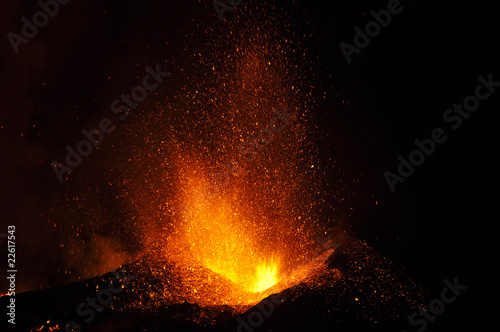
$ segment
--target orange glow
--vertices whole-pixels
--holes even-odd
[[[215,50],[224,49],[228,56],[221,56],[210,49],[203,53],[194,52],[192,62],[201,66],[192,72],[196,79],[188,80],[178,95],[169,98],[169,104],[146,124],[150,131],[160,132],[161,146],[156,147],[151,140],[151,150],[141,152],[149,158],[162,154],[161,162],[154,174],[144,174],[140,165],[132,170],[138,184],[127,190],[135,195],[134,204],[144,215],[145,224],[150,223],[154,230],[144,232],[150,243],[159,238],[156,251],[149,251],[147,263],[154,262],[153,273],[166,283],[158,290],[148,286],[149,298],[159,305],[186,301],[203,305],[245,305],[254,304],[273,293],[277,293],[306,279],[309,273],[320,266],[324,260],[313,263],[308,260],[315,258],[318,245],[313,240],[325,227],[319,216],[318,202],[321,192],[321,176],[325,172],[317,158],[318,150],[312,137],[315,129],[311,117],[314,105],[309,99],[311,86],[304,85],[297,63],[303,57],[295,51],[302,47],[285,39],[277,44],[276,33],[265,34],[268,30],[258,24],[238,30],[238,37],[229,45],[222,45],[226,40],[211,39]],[[223,183],[215,183],[214,178],[224,178]],[[168,119],[168,126],[161,124]]]
[[[47,330],[50,332],[56,331],[60,331],[61,329],[60,325],[58,324],[54,326],[47,326],[47,329],[44,330]],[[43,325],[37,328],[36,327],[30,330],[30,331],[35,332],[39,332],[43,331],[45,326],[46,325]],[[48,324],[50,323],[50,319],[47,323]]]
[[[257,265],[255,278],[253,282],[252,291],[255,292],[260,292],[268,289],[274,285],[279,281],[278,276],[278,270],[279,264],[273,259],[269,261],[258,266]]]
[[[245,185],[219,186],[217,191],[210,181],[208,172],[192,159],[186,166],[187,157],[183,157],[184,167],[179,174],[181,191],[179,199],[182,203],[176,210],[176,217],[180,225],[176,234],[168,238],[162,250],[168,260],[180,265],[182,285],[175,295],[200,304],[226,304],[231,305],[254,304],[271,294],[279,292],[304,280],[313,271],[321,266],[332,250],[328,251],[317,257],[306,251],[301,251],[300,243],[296,242],[297,237],[287,236],[296,229],[285,230],[281,225],[290,223],[288,215],[279,216],[282,220],[264,223],[268,209],[254,208],[245,203]],[[296,255],[302,253],[300,265],[295,261],[290,262],[290,255]],[[246,194],[256,197],[261,193],[257,189]],[[208,273],[203,270],[208,268],[213,274]],[[303,260],[309,256],[312,260]],[[288,235],[282,238],[281,234]]]
[[[251,226],[252,216],[232,202],[222,194],[212,195],[208,193],[209,188],[208,181],[196,178],[194,174],[189,178],[184,198],[185,208],[182,212],[183,238],[189,250],[186,256],[191,260],[200,264],[221,275],[237,285],[240,300],[243,293],[254,293],[263,292],[278,283],[279,277],[280,258],[279,253],[273,253],[269,255],[261,249],[257,240],[258,233]]]

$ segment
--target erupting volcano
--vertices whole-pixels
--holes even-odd
[[[173,111],[160,115],[167,117],[175,131],[169,134],[168,156],[159,167],[161,173],[172,182],[164,203],[160,203],[169,217],[167,224],[157,224],[152,234],[146,234],[155,243],[163,243],[157,258],[148,254],[149,259],[166,260],[189,270],[196,266],[217,276],[206,280],[210,284],[214,278],[227,281],[224,287],[219,285],[206,289],[191,283],[188,287],[197,303],[218,304],[253,304],[270,294],[284,289],[299,280],[298,265],[311,257],[311,252],[317,248],[314,239],[328,228],[317,216],[320,179],[322,168],[318,163],[313,137],[315,130],[312,118],[312,102],[294,61],[300,56],[295,43],[285,38],[277,42],[273,33],[266,33],[257,25],[248,24],[234,43],[230,45],[218,43],[193,56],[192,62],[198,64],[194,70],[197,74],[168,108]],[[136,194],[134,205],[142,206],[147,198]],[[160,128],[155,117],[151,124],[151,128]],[[166,191],[152,184],[156,193]],[[156,208],[149,203],[149,207],[141,210],[149,211]],[[161,199],[159,193],[154,201]]]
[[[363,326],[390,322],[409,313],[420,301],[423,291],[365,243],[346,236],[339,230],[333,212],[336,201],[344,200],[342,190],[325,192],[325,175],[334,168],[334,160],[328,165],[318,159],[318,133],[313,115],[318,111],[313,96],[313,84],[303,78],[307,64],[301,62],[307,52],[297,40],[291,39],[293,29],[285,25],[286,37],[276,27],[283,24],[271,18],[265,23],[237,22],[239,37],[231,36],[231,44],[224,38],[211,38],[195,52],[186,51],[186,66],[172,70],[171,77],[184,77],[183,85],[161,105],[153,105],[155,111],[131,126],[132,135],[121,142],[135,153],[134,157],[120,156],[116,162],[122,172],[114,185],[118,194],[109,195],[136,209],[134,228],[144,241],[142,248],[117,269],[134,277],[93,320],[74,311],[86,297],[89,288],[102,299],[100,292],[113,276],[109,273],[70,285],[18,296],[38,301],[48,297],[69,294],[59,310],[45,306],[36,306],[18,320],[34,331],[57,327],[62,329],[71,321],[83,329],[170,331],[200,331],[205,330],[234,331],[238,323],[247,322],[255,329],[296,330],[312,327],[316,331],[348,326]],[[255,307],[270,316],[256,324],[250,320]],[[268,300],[273,294],[279,294],[272,303]]]

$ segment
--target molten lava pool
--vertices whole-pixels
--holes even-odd
[[[187,302],[205,305],[249,305],[254,304],[271,294],[276,293],[297,284],[321,266],[326,258],[333,252],[330,245],[324,245],[318,253],[318,242],[314,253],[303,249],[296,236],[282,237],[288,233],[281,225],[294,224],[286,220],[287,215],[282,216],[283,220],[277,223],[275,219],[267,219],[264,215],[267,211],[259,211],[244,203],[238,203],[244,196],[240,191],[241,187],[224,188],[216,194],[207,195],[208,180],[202,177],[203,171],[199,169],[191,173],[184,185],[183,204],[177,206],[178,232],[165,238],[161,237],[147,253],[140,260],[144,265],[138,264],[137,267],[157,277],[160,285],[147,285],[153,289],[150,293],[158,305]]]

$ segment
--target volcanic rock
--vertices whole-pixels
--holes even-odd
[[[49,289],[16,294],[17,308],[16,329],[26,331],[63,331],[69,322],[74,322],[83,331],[220,331],[250,331],[388,331],[405,328],[408,324],[408,317],[424,303],[427,292],[399,269],[364,242],[350,237],[345,237],[339,248],[330,250],[327,257],[300,282],[263,299],[253,306],[248,304],[232,305],[218,303],[217,293],[230,293],[236,286],[229,280],[201,266],[190,266],[172,262],[166,256],[163,262],[158,260],[158,248],[112,272],[91,279]],[[98,295],[102,298],[111,280],[116,287],[121,281],[121,291],[113,297],[108,306],[104,304],[90,321],[90,315],[77,314],[77,309],[81,303]],[[0,301],[0,306],[6,306],[10,298],[4,296]],[[126,280],[116,279],[117,275]]]

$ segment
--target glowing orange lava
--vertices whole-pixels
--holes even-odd
[[[269,19],[241,28],[230,44],[224,39],[206,38],[211,41],[204,52],[193,52],[192,77],[166,108],[158,113],[159,123],[168,120],[168,128],[151,121],[150,131],[158,126],[158,132],[166,133],[165,144],[155,150],[148,151],[148,155],[155,156],[161,151],[165,153],[165,160],[158,169],[165,169],[165,177],[143,178],[153,190],[154,195],[141,195],[135,206],[147,206],[139,210],[157,211],[156,206],[162,206],[161,214],[151,217],[152,223],[163,220],[160,230],[166,234],[160,257],[175,266],[168,266],[155,272],[167,282],[159,297],[164,297],[169,304],[184,300],[201,304],[253,304],[273,293],[277,293],[303,280],[315,265],[298,270],[298,266],[308,258],[314,257],[314,235],[323,230],[317,215],[321,172],[325,171],[318,162],[316,146],[309,136],[314,128],[311,119],[310,86],[305,84],[296,61],[302,60],[301,46],[286,38],[278,42]],[[290,121],[276,120],[276,112],[283,110],[294,115]],[[214,174],[223,174],[227,176],[223,183],[214,183]],[[234,164],[241,166],[238,171],[234,171]],[[148,237],[153,238],[159,234],[152,232]],[[150,196],[155,196],[161,199],[152,201]],[[261,24],[269,24],[269,29],[264,28]]]
[[[260,292],[268,289],[274,285],[279,281],[278,274],[278,269],[279,267],[278,262],[272,259],[270,261],[262,263],[262,264],[256,267],[256,273],[252,287],[252,292]]]
[[[280,258],[279,253],[270,253],[263,249],[258,240],[258,231],[251,226],[257,224],[251,222],[252,216],[240,208],[222,193],[217,195],[208,193],[209,185],[207,180],[203,180],[193,174],[188,181],[183,199],[185,203],[182,213],[183,235],[189,251],[185,257],[195,261],[230,280],[236,285],[241,297],[245,293],[260,293],[277,284],[279,280]]]

